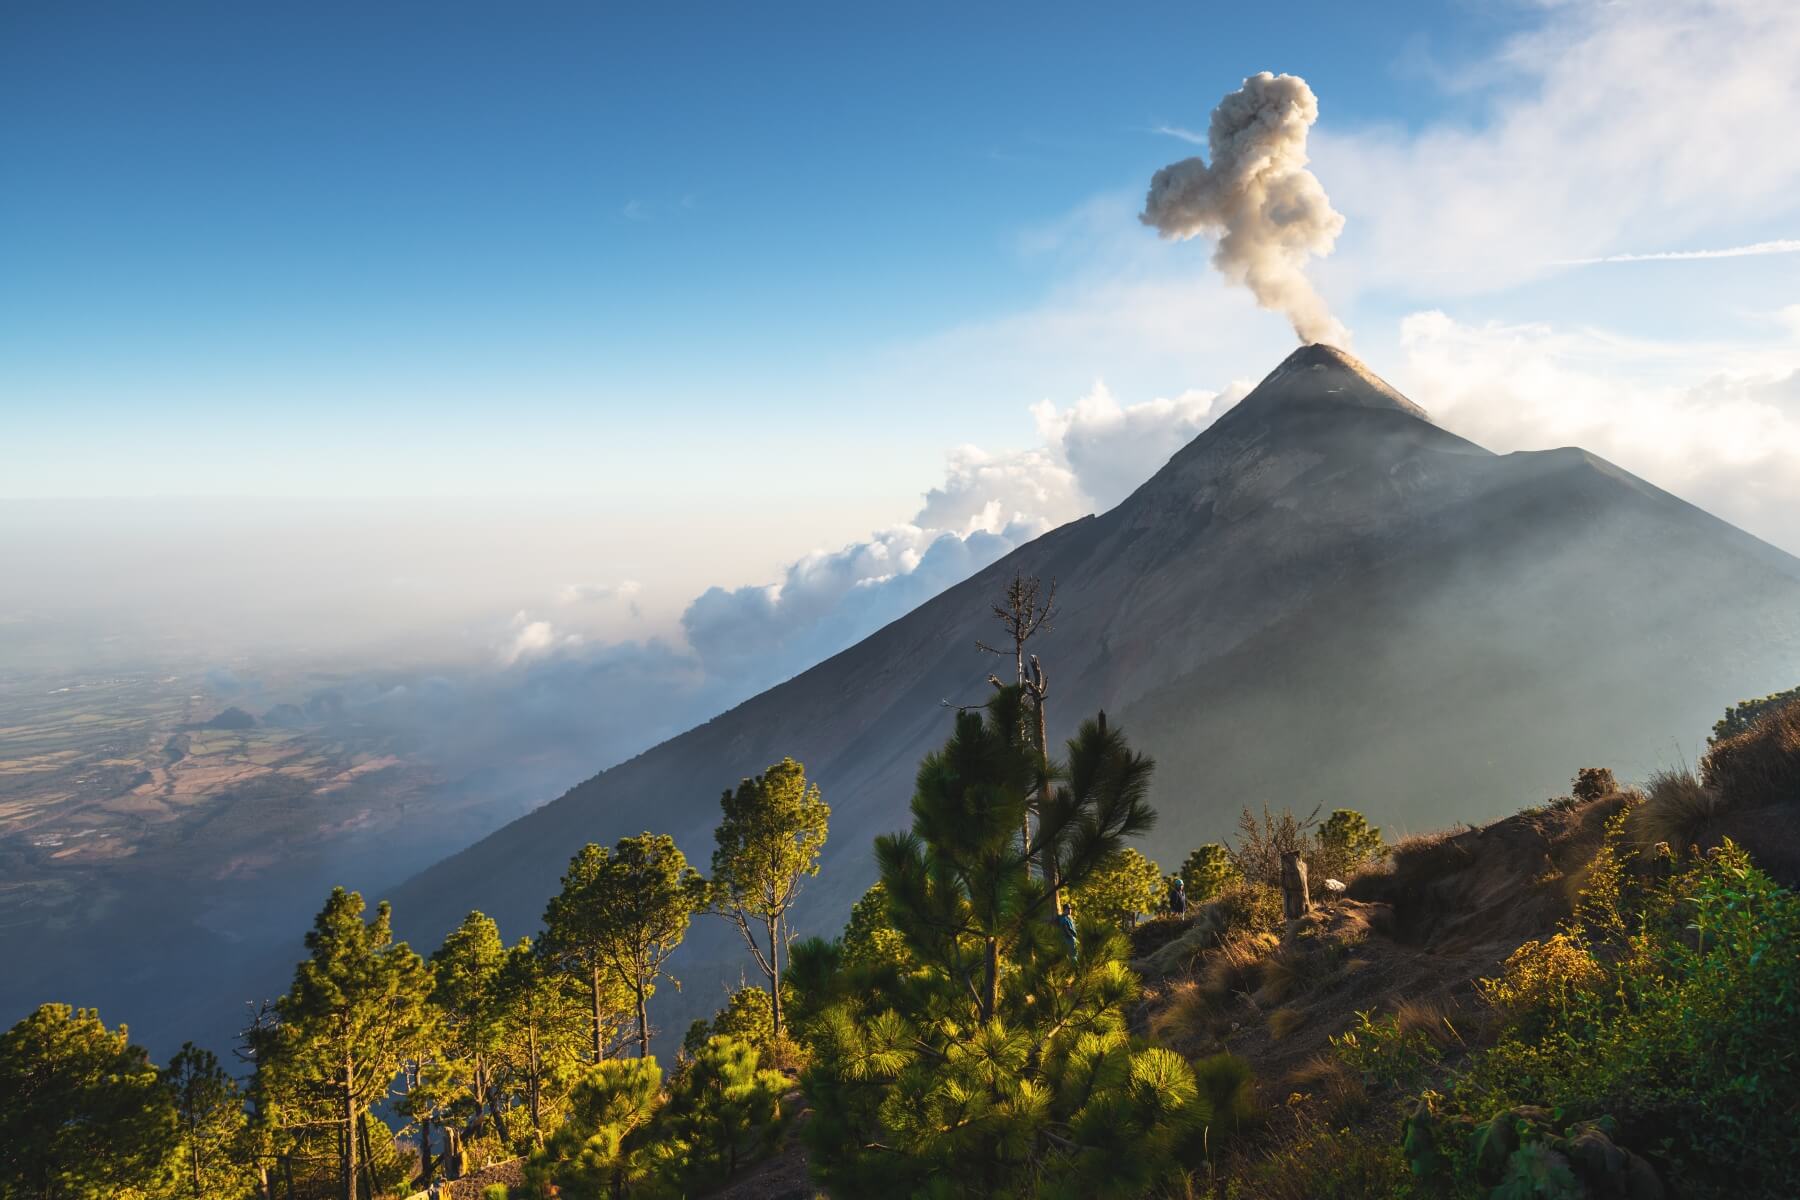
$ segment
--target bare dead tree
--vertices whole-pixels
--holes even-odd
[[[1055,613],[1056,582],[1052,580],[1046,589],[1038,577],[1016,572],[1000,600],[991,610],[1006,634],[1015,663],[1015,683],[1029,699],[1035,727],[1022,729],[1020,735],[1030,738],[1039,755],[1039,779],[1037,791],[1022,819],[1022,846],[1031,845],[1031,813],[1037,810],[1049,777],[1044,699],[1047,695],[1047,677],[1035,655],[1027,655],[1026,645],[1035,634],[1050,630]],[[1004,658],[1009,652],[1004,644],[996,646],[977,640],[977,649]],[[1041,868],[1047,881],[1051,876],[1048,850]],[[997,674],[990,674],[988,681],[997,688],[1006,686]],[[1029,860],[1024,868],[1029,876]]]
[[[1025,685],[1027,658],[1024,647],[1034,634],[1054,628],[1050,622],[1054,616],[1056,584],[1053,579],[1046,590],[1037,576],[1026,577],[1019,571],[1007,585],[1002,600],[991,607],[992,614],[1001,624],[1011,644],[1011,653],[1015,661],[1015,684]],[[1005,646],[995,646],[978,640],[976,646],[982,651],[1002,657],[1010,653]]]

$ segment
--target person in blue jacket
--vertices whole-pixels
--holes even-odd
[[[1057,923],[1067,945],[1072,959],[1078,959],[1078,940],[1077,931],[1072,914],[1072,903],[1065,903],[1059,907]]]
[[[1184,914],[1187,906],[1187,899],[1185,893],[1185,881],[1181,875],[1177,874],[1171,882],[1168,897],[1168,908],[1171,913],[1178,916]]]

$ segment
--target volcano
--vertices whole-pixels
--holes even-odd
[[[602,773],[408,882],[393,896],[397,926],[418,945],[431,946],[472,907],[494,916],[509,939],[534,931],[562,870],[581,845],[650,830],[672,833],[697,866],[709,861],[721,790],[789,754],[806,764],[833,809],[823,868],[795,913],[803,932],[833,933],[874,875],[871,839],[904,826],[918,760],[950,733],[949,703],[980,702],[993,661],[974,646],[998,635],[989,608],[1016,572],[1056,581],[1057,619],[1031,645],[1049,673],[1052,746],[1099,709],[1159,762],[1152,799],[1161,817],[1143,848],[1170,869],[1196,844],[1228,836],[1242,807],[1357,808],[1390,833],[1495,818],[1564,791],[1578,767],[1611,766],[1623,780],[1696,757],[1713,718],[1734,699],[1800,683],[1800,561],[1576,447],[1498,455],[1449,432],[1348,354],[1321,344],[1302,347],[1117,507],[1047,533],[840,654],[700,726]],[[723,922],[701,922],[676,963],[694,1012],[711,1012],[745,960]],[[655,1016],[678,1032],[672,1007]]]

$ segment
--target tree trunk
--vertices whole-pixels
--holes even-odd
[[[420,1178],[423,1185],[429,1187],[433,1172],[433,1159],[431,1145],[431,1119],[428,1115],[420,1117]]]
[[[343,1173],[342,1185],[344,1200],[357,1200],[356,1180],[358,1167],[356,1128],[356,1111],[354,1087],[354,1061],[350,1053],[346,1052],[343,1061],[343,1072],[342,1085],[344,1092],[342,1116],[344,1131],[342,1159]]]
[[[779,1035],[782,1029],[782,1012],[780,990],[780,917],[774,917],[768,923],[770,950],[772,1015],[773,1033]]]
[[[647,1002],[644,985],[640,984],[636,990],[636,1011],[639,1033],[640,1058],[648,1058],[650,1038],[647,1016]]]
[[[601,1005],[601,987],[600,968],[596,964],[590,972],[590,982],[592,1006],[592,1042],[593,1060],[597,1065],[602,1059],[604,1054],[603,1031],[603,1017]]]
[[[376,1185],[373,1173],[373,1158],[372,1145],[369,1133],[366,1111],[360,1111],[358,1117],[357,1128],[360,1145],[364,1191],[369,1200],[375,1200],[376,1192]]]
[[[1040,782],[1037,803],[1041,813],[1047,799],[1048,767],[1046,717],[1042,692],[1042,677],[1038,680],[1040,689],[1035,698],[1034,707],[1036,711],[1036,743],[1040,760]],[[1040,847],[1040,867],[1054,904],[1060,886],[1054,848],[1046,845]]]
[[[536,1022],[534,1018],[527,1026],[529,1078],[529,1111],[535,1138],[541,1149],[543,1143],[540,1107],[541,1073]]]
[[[292,1153],[287,1153],[281,1157],[286,1193],[286,1200],[295,1200],[296,1193],[293,1169]]]
[[[258,1192],[262,1200],[274,1200],[273,1185],[267,1163],[259,1161],[257,1166],[258,1176]]]
[[[997,938],[987,938],[986,954],[985,985],[982,1007],[982,1017],[984,1021],[991,1020],[997,1012],[999,980],[999,943]]]

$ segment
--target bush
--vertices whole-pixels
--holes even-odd
[[[1749,806],[1800,802],[1800,703],[1790,702],[1764,712],[1750,726],[1739,733],[1714,742],[1700,763],[1703,781],[1729,804]]]
[[[1567,932],[1559,932],[1545,941],[1529,940],[1518,947],[1505,961],[1499,978],[1478,980],[1477,989],[1484,999],[1512,1021],[1524,1021],[1536,1015],[1546,1015],[1565,1011],[1572,995],[1580,989],[1594,987],[1604,978],[1600,967],[1583,945]]]
[[[1251,934],[1260,933],[1279,934],[1286,925],[1280,888],[1259,883],[1245,882],[1222,893],[1215,901],[1224,919],[1225,928],[1232,932]]]
[[[1479,1056],[1451,1093],[1462,1114],[1479,1120],[1523,1104],[1539,1104],[1584,1119],[1611,1113],[1630,1144],[1655,1144],[1682,1195],[1717,1197],[1775,1197],[1788,1194],[1795,1146],[1800,1144],[1800,1058],[1794,1054],[1794,1030],[1800,1022],[1800,897],[1776,884],[1730,841],[1662,882],[1622,894],[1623,933],[1609,932],[1598,946],[1585,945],[1581,929],[1566,930],[1566,942],[1589,957],[1579,984],[1544,989],[1550,997],[1525,1027],[1513,1029]]]
[[[1279,889],[1281,882],[1281,863],[1283,854],[1296,852],[1308,858],[1315,847],[1309,832],[1313,818],[1301,820],[1285,809],[1277,816],[1265,804],[1260,820],[1246,806],[1239,817],[1237,845],[1231,849],[1232,860],[1244,879],[1251,883]]]
[[[1763,716],[1778,708],[1800,702],[1800,686],[1786,691],[1771,694],[1755,699],[1742,701],[1726,711],[1725,717],[1715,724],[1710,742],[1722,741],[1748,731]]]
[[[1237,886],[1244,881],[1227,848],[1218,843],[1207,843],[1190,852],[1183,864],[1180,873],[1184,881],[1190,905],[1212,899]]]
[[[1386,856],[1388,848],[1381,837],[1380,829],[1369,825],[1363,814],[1354,810],[1339,809],[1333,811],[1319,831],[1310,866],[1315,879],[1334,878],[1345,879]]]
[[[1628,839],[1641,853],[1661,844],[1668,846],[1671,854],[1680,855],[1698,845],[1705,828],[1722,808],[1717,793],[1705,787],[1691,771],[1684,769],[1662,770],[1652,775],[1644,787],[1645,799],[1633,807],[1624,827]]]
[[[1618,788],[1615,776],[1609,768],[1585,767],[1579,769],[1572,786],[1572,795],[1576,800],[1589,802],[1617,792]]]
[[[738,1168],[771,1149],[781,1125],[780,1098],[789,1084],[776,1072],[759,1070],[757,1050],[740,1040],[717,1036],[708,1040],[671,1090],[663,1093],[661,1072],[653,1058],[603,1061],[590,1069],[571,1094],[568,1120],[527,1164],[526,1177],[536,1196],[555,1194],[569,1200],[599,1200],[625,1194],[673,1198],[705,1192],[729,1179]]]
[[[1410,1091],[1418,1087],[1441,1058],[1443,1052],[1432,1036],[1417,1028],[1403,1028],[1393,1015],[1375,1019],[1367,1012],[1359,1012],[1357,1023],[1344,1034],[1330,1037],[1330,1044],[1348,1067],[1359,1075],[1365,1087],[1388,1092]]]
[[[1163,888],[1161,871],[1157,864],[1133,848],[1126,847],[1105,859],[1072,893],[1071,898],[1078,916],[1103,922],[1120,930],[1131,929],[1139,915],[1154,912],[1160,904]]]

